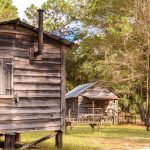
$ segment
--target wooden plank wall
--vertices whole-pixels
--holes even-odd
[[[37,44],[36,37],[28,36],[30,35],[4,33],[0,32],[0,55],[6,57],[13,57],[13,93],[19,97],[19,101],[16,103],[11,101],[9,98],[5,99],[0,98],[0,131],[12,131],[16,132],[42,130],[61,130],[61,118],[60,114],[61,94],[61,53],[60,49],[61,45],[57,42],[53,41],[44,42],[44,48],[42,57],[42,61],[35,61],[34,64],[30,64],[29,57],[29,49]],[[28,34],[32,34],[29,31]]]
[[[113,109],[117,110],[115,111],[118,112],[118,108],[117,101],[114,102],[114,100],[95,100],[95,105],[94,103],[95,108],[102,108],[106,111],[104,112],[108,112],[109,109],[109,113],[108,113],[111,117],[112,113],[112,109]],[[79,110],[80,114],[79,115],[80,115],[89,114],[87,113],[91,114],[93,113],[92,110],[92,100],[84,98],[83,99],[80,104],[79,106]],[[78,104],[77,101],[76,101],[72,99],[68,100],[67,101],[67,109],[66,116],[68,116],[68,111],[70,107],[71,111],[71,113],[70,111],[71,117],[77,117],[78,115]],[[73,107],[73,101],[74,103],[74,110]],[[117,115],[116,113],[115,115]]]
[[[71,99],[67,99],[69,100],[66,100],[66,116],[68,117],[69,116],[68,112],[69,114],[69,108],[70,110],[70,116],[73,117],[77,117],[78,115],[78,99],[73,99],[75,100]]]

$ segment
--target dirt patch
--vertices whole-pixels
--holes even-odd
[[[104,150],[150,150],[150,139],[102,139],[102,141],[100,143],[100,148]]]

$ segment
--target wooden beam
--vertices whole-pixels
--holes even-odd
[[[56,142],[55,145],[58,149],[61,149],[63,144],[63,140],[62,142],[63,137],[61,136],[63,136],[63,132],[61,131],[55,131],[57,132],[55,142]]]
[[[60,128],[63,132],[65,125],[65,121],[66,107],[65,95],[66,91],[66,85],[65,87],[66,83],[66,75],[65,60],[65,47],[62,45],[60,49],[61,51],[61,94],[60,92],[61,96],[60,94],[61,98],[61,103],[60,108],[61,112],[60,110],[61,122],[60,121],[61,128]]]
[[[15,148],[15,133],[8,133],[10,134],[5,134],[5,139],[4,148],[7,150],[14,150]]]
[[[55,133],[54,135],[50,135],[43,137],[42,138],[30,143],[26,144],[19,149],[19,150],[23,150],[27,149],[32,146],[35,145],[36,145],[40,143],[53,137],[57,135]]]

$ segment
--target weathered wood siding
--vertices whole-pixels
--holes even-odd
[[[62,90],[64,87],[64,81],[62,86],[61,84],[63,79],[62,77],[64,73],[62,66],[61,68],[62,63],[61,44],[58,42],[51,39],[47,39],[47,37],[44,37],[44,45],[42,57],[42,60],[35,60],[32,65],[29,59],[30,53],[29,55],[30,48],[37,47],[37,33],[31,31],[25,28],[18,26],[14,28],[13,26],[2,26],[0,29],[0,56],[5,57],[10,57],[14,60],[12,65],[13,69],[13,77],[12,81],[13,95],[15,95],[19,98],[19,102],[15,102],[8,98],[3,99],[0,95],[0,131],[8,132],[12,131],[16,132],[40,130],[58,130],[62,129],[63,124],[63,120],[61,117],[61,112],[64,111],[64,105],[62,106],[61,98],[62,94]]]
[[[66,102],[66,116],[69,117],[77,117],[78,115],[78,99],[67,99]]]
[[[118,102],[113,100],[94,100],[94,108],[98,108],[102,108],[102,111],[104,110],[109,116],[119,115],[117,114],[118,110]],[[92,107],[93,107],[93,103],[91,99],[83,98],[81,102],[79,104],[79,116],[81,116],[85,114],[93,114]],[[69,116],[68,113],[70,108],[70,116],[73,117],[78,117],[78,104],[77,99],[69,99],[65,102],[67,102],[67,108],[66,115]],[[95,114],[98,114],[101,110],[97,110],[95,109]],[[116,112],[116,113],[113,111],[114,109]]]

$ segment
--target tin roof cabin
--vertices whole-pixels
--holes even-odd
[[[113,120],[118,117],[118,99],[117,95],[116,95],[107,88],[104,87],[95,82],[96,83],[89,83],[77,86],[72,90],[66,94],[66,117],[67,119],[65,120],[69,121],[69,118],[78,118],[77,121],[79,122],[84,120],[88,122],[87,118],[93,118],[91,119],[100,117],[102,119],[97,121],[102,121],[103,123],[107,123],[108,120],[110,124],[115,124],[117,120]],[[94,125],[97,122],[93,122]],[[92,124],[92,122],[89,123]]]
[[[57,145],[61,144],[60,139],[63,129],[64,125],[65,107],[65,63],[64,56],[65,50],[71,47],[73,43],[67,41],[44,31],[43,30],[43,10],[39,10],[39,26],[40,27],[36,28],[23,22],[18,19],[0,23],[0,132],[5,134],[6,150],[12,144],[8,142],[10,137],[13,138],[9,133],[15,133],[15,134],[23,132],[34,131],[49,130],[58,131],[59,134],[56,135],[56,140],[59,139],[56,143]]]

